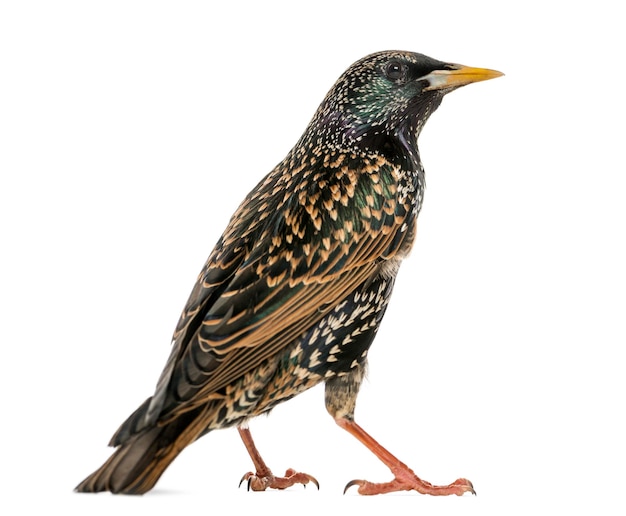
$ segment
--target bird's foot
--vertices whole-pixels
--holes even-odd
[[[358,493],[362,495],[369,495],[382,494],[392,492],[414,490],[423,494],[444,496],[442,495],[456,495],[460,496],[467,492],[476,494],[472,484],[469,480],[462,478],[456,480],[451,484],[443,486],[433,485],[430,483],[422,480],[407,468],[407,470],[402,470],[391,482],[381,483],[374,483],[364,480],[354,480],[348,483],[344,490],[344,494],[351,486],[358,486]]]
[[[344,493],[352,486],[358,486],[358,493],[364,495],[370,495],[401,491],[414,490],[422,494],[437,495],[456,495],[460,496],[467,492],[476,494],[472,484],[469,480],[461,478],[448,485],[442,486],[434,485],[421,479],[407,466],[400,461],[381,445],[352,419],[344,418],[337,418],[336,421],[338,425],[346,430],[360,441],[382,461],[391,471],[394,476],[394,481],[383,483],[374,483],[364,480],[353,480],[346,485]]]
[[[285,489],[296,484],[301,484],[305,486],[311,481],[319,490],[319,482],[313,477],[305,473],[301,473],[289,468],[286,472],[284,477],[275,477],[261,457],[253,441],[250,431],[247,427],[239,427],[238,431],[248,451],[256,469],[256,473],[250,472],[246,473],[240,481],[239,486],[245,481],[247,481],[247,489],[255,491],[264,491],[269,488],[276,489]]]
[[[286,472],[284,477],[276,477],[268,470],[263,473],[255,473],[249,472],[244,475],[241,480],[239,486],[245,481],[247,481],[247,489],[255,491],[264,491],[268,488],[277,489],[285,489],[296,484],[301,484],[305,487],[310,482],[314,484],[319,490],[319,483],[314,477],[305,473],[297,472],[290,468]]]

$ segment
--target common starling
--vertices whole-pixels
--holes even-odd
[[[287,155],[243,200],[203,267],[174,332],[172,351],[153,393],[119,428],[109,444],[117,448],[104,465],[77,486],[76,491],[143,494],[152,488],[166,468],[185,447],[212,430],[236,426],[256,468],[242,478],[251,490],[282,489],[297,484],[318,483],[312,476],[289,469],[283,477],[275,476],[262,460],[249,431],[248,420],[324,381],[326,408],[337,424],[367,446],[391,471],[395,479],[381,484],[353,479],[345,488],[356,485],[360,494],[375,494],[406,490],[435,495],[474,493],[471,482],[463,478],[441,487],[422,480],[365,432],[353,419],[357,395],[365,371],[368,351],[387,307],[400,263],[411,249],[424,192],[424,173],[416,141],[428,117],[436,110],[445,94],[466,84],[498,77],[500,72],[442,62],[417,53],[386,51],[367,56],[348,68],[327,94],[301,138]]]

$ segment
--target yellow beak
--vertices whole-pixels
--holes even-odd
[[[433,90],[457,88],[471,83],[488,80],[505,75],[498,71],[488,69],[463,66],[464,65],[453,64],[449,70],[436,70],[421,78],[429,82],[429,86],[425,88],[425,91]]]

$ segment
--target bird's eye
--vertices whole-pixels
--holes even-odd
[[[403,78],[405,70],[404,66],[399,61],[393,60],[386,64],[385,69],[385,74],[387,78],[393,81],[397,81]]]

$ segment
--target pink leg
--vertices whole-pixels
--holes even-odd
[[[476,494],[470,481],[463,478],[458,479],[449,485],[437,486],[418,478],[413,471],[384,448],[372,437],[355,422],[344,418],[336,419],[337,424],[359,440],[390,469],[395,478],[391,482],[381,483],[374,483],[364,480],[353,480],[347,484],[344,493],[352,486],[357,485],[359,494],[366,495],[380,494],[397,491],[414,490],[422,494],[437,495],[462,495],[467,492]]]

